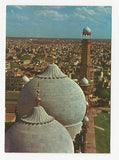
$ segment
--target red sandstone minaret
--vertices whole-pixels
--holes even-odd
[[[82,46],[81,61],[80,75],[80,79],[85,78],[83,77],[87,78],[88,82],[89,81],[90,84],[90,66],[91,68],[90,61],[90,51],[91,37],[91,30],[88,26],[83,29],[82,38]]]

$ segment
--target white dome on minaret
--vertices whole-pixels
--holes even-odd
[[[83,30],[83,32],[90,32],[91,34],[91,30],[87,25]]]
[[[40,105],[44,106],[44,107],[48,114],[52,115],[57,120],[63,125],[64,125],[69,132],[72,138],[77,134],[78,134],[81,128],[82,123],[81,121],[83,120],[86,110],[86,103],[85,96],[82,90],[79,86],[79,85],[69,78],[63,73],[62,72],[56,64],[49,64],[45,70],[45,71],[41,73],[37,76],[28,82],[21,91],[18,99],[18,103],[17,110],[19,117],[30,114],[32,111],[35,104],[36,90],[38,81],[39,81],[40,87],[40,96],[42,100]]]

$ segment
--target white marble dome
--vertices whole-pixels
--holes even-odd
[[[28,82],[22,89],[19,96],[18,101],[17,111],[19,116],[20,117],[24,115],[27,115],[32,112],[33,108],[34,104],[35,106],[36,89],[39,81],[40,87],[40,96],[42,100],[41,105],[44,106],[44,107],[47,112],[47,113],[51,115],[68,129],[68,131],[73,133],[74,132],[72,128],[73,127],[78,128],[74,130],[78,133],[81,127],[81,121],[83,120],[86,110],[86,102],[84,94],[82,90],[79,86],[79,85],[69,78],[64,74],[62,72],[58,67],[56,64],[51,64],[49,65],[48,65],[44,72],[40,74]],[[74,134],[70,136],[74,137]],[[69,131],[70,129],[73,131]]]
[[[83,30],[83,32],[91,32],[91,30],[87,25]]]
[[[79,84],[81,84],[88,85],[89,83],[89,82],[84,76],[83,80],[82,78]]]
[[[8,129],[5,136],[5,151],[8,152],[29,152],[48,153],[73,153],[74,151],[73,145],[71,137],[68,132],[63,125],[62,125],[51,116],[49,116],[41,106],[37,107],[34,107],[33,112],[31,115],[21,118],[21,120],[17,122]]]

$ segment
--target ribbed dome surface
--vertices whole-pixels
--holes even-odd
[[[67,77],[58,67],[56,64],[49,64],[45,70],[44,69],[44,73],[43,71],[38,77],[40,78],[47,79],[57,79]]]
[[[57,120],[64,125],[69,125],[81,122],[85,114],[86,108],[86,102],[84,94],[82,90],[78,85],[77,83],[76,83],[65,75],[62,72],[58,67],[58,66],[54,64],[50,64],[46,69],[44,72],[37,76],[25,85],[22,89],[19,96],[18,101],[18,105],[17,109],[19,116],[27,115],[31,113],[34,105],[35,105],[35,99],[37,91],[36,91],[39,80],[40,88],[40,96],[42,100],[40,105],[44,106],[44,107],[48,114],[52,115]]]
[[[30,152],[49,153],[73,153],[73,145],[72,140],[69,134],[65,128],[57,121],[52,118],[54,117],[49,116],[41,106],[39,107],[35,107],[33,113],[29,116],[22,118],[22,120],[18,122],[17,122],[12,126],[10,127],[6,133],[5,142],[5,151],[8,152]]]
[[[41,106],[39,107],[34,107],[33,113],[31,115],[24,117],[21,118],[22,121],[27,123],[36,124],[43,124],[48,123],[54,120],[54,118],[46,113],[43,107]]]

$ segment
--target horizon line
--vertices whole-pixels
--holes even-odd
[[[14,36],[13,37],[11,36],[6,36],[6,38],[23,38],[36,39],[80,39],[81,40],[83,38],[65,38],[63,37],[64,38],[59,37],[61,38],[51,37],[20,37],[16,36],[18,37]],[[90,38],[93,40],[111,40],[111,38]]]

